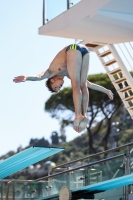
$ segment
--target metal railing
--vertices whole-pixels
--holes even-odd
[[[73,6],[77,4],[77,3],[81,1],[82,0],[53,0],[55,1],[51,0],[43,0],[43,12],[42,17],[43,15],[42,20],[44,26],[48,21],[49,21],[56,17],[65,11],[69,9]],[[54,6],[54,10],[53,8]]]
[[[121,155],[114,156],[109,158],[103,159],[99,161],[93,162],[89,164],[84,164],[86,165],[81,166],[66,170],[62,172],[57,173],[52,175],[47,176],[34,180],[38,182],[39,181],[44,180],[48,180],[63,174],[67,174],[74,171],[78,170],[82,168],[85,168],[93,166],[97,164],[99,164],[103,162],[105,162],[118,158],[124,157],[125,154],[119,154]]]
[[[132,146],[133,144],[133,142],[126,144],[112,149],[106,150],[108,151],[103,151],[98,153],[87,156],[82,158],[71,161],[63,164],[57,165],[57,166],[52,168],[52,172],[53,171],[56,169],[60,168],[67,167],[67,168],[73,164],[74,164],[80,161],[89,160],[90,158],[99,157],[101,155],[106,155],[106,157],[109,153],[117,151],[129,146]]]
[[[70,162],[59,165],[52,170],[56,170],[57,168],[61,168],[64,170],[54,174],[48,174],[50,175],[34,180],[28,180],[4,179],[0,180],[0,200],[7,200],[12,198],[14,200],[18,198],[17,194],[21,193],[19,198],[26,199],[30,196],[30,199],[35,199],[36,194],[36,198],[47,197],[51,195],[58,195],[61,188],[64,185],[68,186],[72,190],[75,188],[79,188],[83,186],[90,185],[99,182],[111,179],[125,175],[130,174],[131,172],[132,161],[131,156],[133,152],[132,150],[133,146],[133,142],[113,149],[111,149],[92,155],[84,157],[80,159],[74,160]],[[127,196],[130,189],[127,185],[124,189],[124,195]],[[88,160],[88,163],[83,163],[80,165],[73,165],[85,160]],[[97,158],[95,157],[101,158],[98,160],[94,160],[91,158]],[[112,152],[115,152],[119,155],[113,155]],[[104,157],[98,157],[102,155]],[[67,169],[63,168],[66,167]]]
[[[72,186],[75,182],[78,186],[78,182],[71,178],[72,176],[79,177],[80,183],[82,182],[82,186],[84,186],[103,181],[113,179],[120,176],[127,175],[131,173],[131,157],[133,145],[133,141],[132,143],[127,144],[116,148],[105,151],[89,156],[66,163],[57,166],[53,168],[53,171],[59,168],[64,170],[57,173],[46,176],[35,180],[35,181],[44,183],[42,182],[48,181],[49,189],[52,192],[48,195],[53,195],[51,187],[51,183],[56,183],[56,184],[60,181],[60,177],[63,177],[62,186],[63,184],[67,186],[72,190],[76,188],[75,185],[73,188]],[[131,190],[131,186],[125,186],[122,191],[121,194],[126,200]],[[107,173],[108,174],[110,173],[110,168],[112,168],[112,166],[116,166],[115,170],[113,170],[112,178],[109,174],[105,179],[104,174],[102,178],[102,172],[109,170]],[[105,157],[101,159],[96,161],[90,162],[90,157],[91,158],[99,157],[101,155],[105,156],[109,155],[110,157]],[[86,158],[89,162],[90,163],[85,164],[83,163],[79,166],[77,166],[73,167],[74,164],[80,161],[80,162],[86,160]],[[95,182],[88,182],[88,179],[92,178],[92,175],[96,177],[100,176],[100,178],[95,180],[97,181]],[[112,155],[110,156],[109,153],[117,152],[120,151],[124,151],[118,155]],[[89,171],[92,169],[97,166],[97,171],[95,174]],[[81,170],[85,172],[83,173],[77,173]],[[55,194],[56,196],[58,192],[59,194],[59,189],[57,193],[57,190]],[[119,159],[120,159],[120,163],[117,163]],[[103,170],[104,166],[107,169]]]

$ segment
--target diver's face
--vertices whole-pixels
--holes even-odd
[[[57,76],[55,78],[54,76],[51,80],[52,84],[51,85],[52,89],[56,92],[58,92],[62,86],[63,86],[64,82],[63,78],[61,78]]]

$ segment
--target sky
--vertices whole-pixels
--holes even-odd
[[[23,83],[16,84],[12,81],[14,77],[20,75],[37,75],[48,68],[52,60],[58,52],[67,45],[76,42],[74,38],[70,39],[46,36],[42,36],[38,34],[38,28],[42,26],[42,0],[8,0],[4,1],[0,1],[0,29],[1,27],[0,36],[0,69],[1,73],[0,80],[0,92],[1,96],[0,101],[0,156],[1,156],[12,150],[16,152],[19,146],[25,147],[28,145],[31,138],[35,139],[36,138],[41,139],[43,137],[51,142],[50,138],[52,131],[56,131],[60,134],[59,122],[55,119],[51,118],[49,113],[44,111],[44,104],[51,95],[45,86],[45,81],[32,82],[28,81]],[[90,55],[90,63],[89,74],[101,73],[105,73],[105,70],[101,64],[95,53],[91,52]],[[66,128],[67,141],[73,140],[76,137],[80,135],[70,127]],[[66,77],[64,87],[70,86],[70,82]]]

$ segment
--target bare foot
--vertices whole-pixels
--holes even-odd
[[[83,131],[86,127],[88,122],[88,118],[83,117],[85,118],[80,122],[79,127],[79,132]]]
[[[80,118],[75,118],[73,125],[73,129],[77,132],[82,132],[79,130],[81,121],[85,120],[84,119],[84,117],[82,116],[78,117]]]

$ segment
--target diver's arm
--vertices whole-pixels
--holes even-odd
[[[44,79],[51,77],[50,76],[50,74],[48,68],[47,70],[37,75],[30,75],[26,76],[22,75],[20,76],[14,77],[13,82],[18,83],[28,81],[40,81]]]
[[[49,70],[47,70],[35,76],[33,75],[27,76],[25,77],[25,81],[40,81],[44,79],[51,77],[50,76]]]
[[[101,86],[88,81],[87,82],[87,86],[88,88],[102,92],[108,95],[110,99],[113,99],[113,95],[112,91],[105,88]]]

